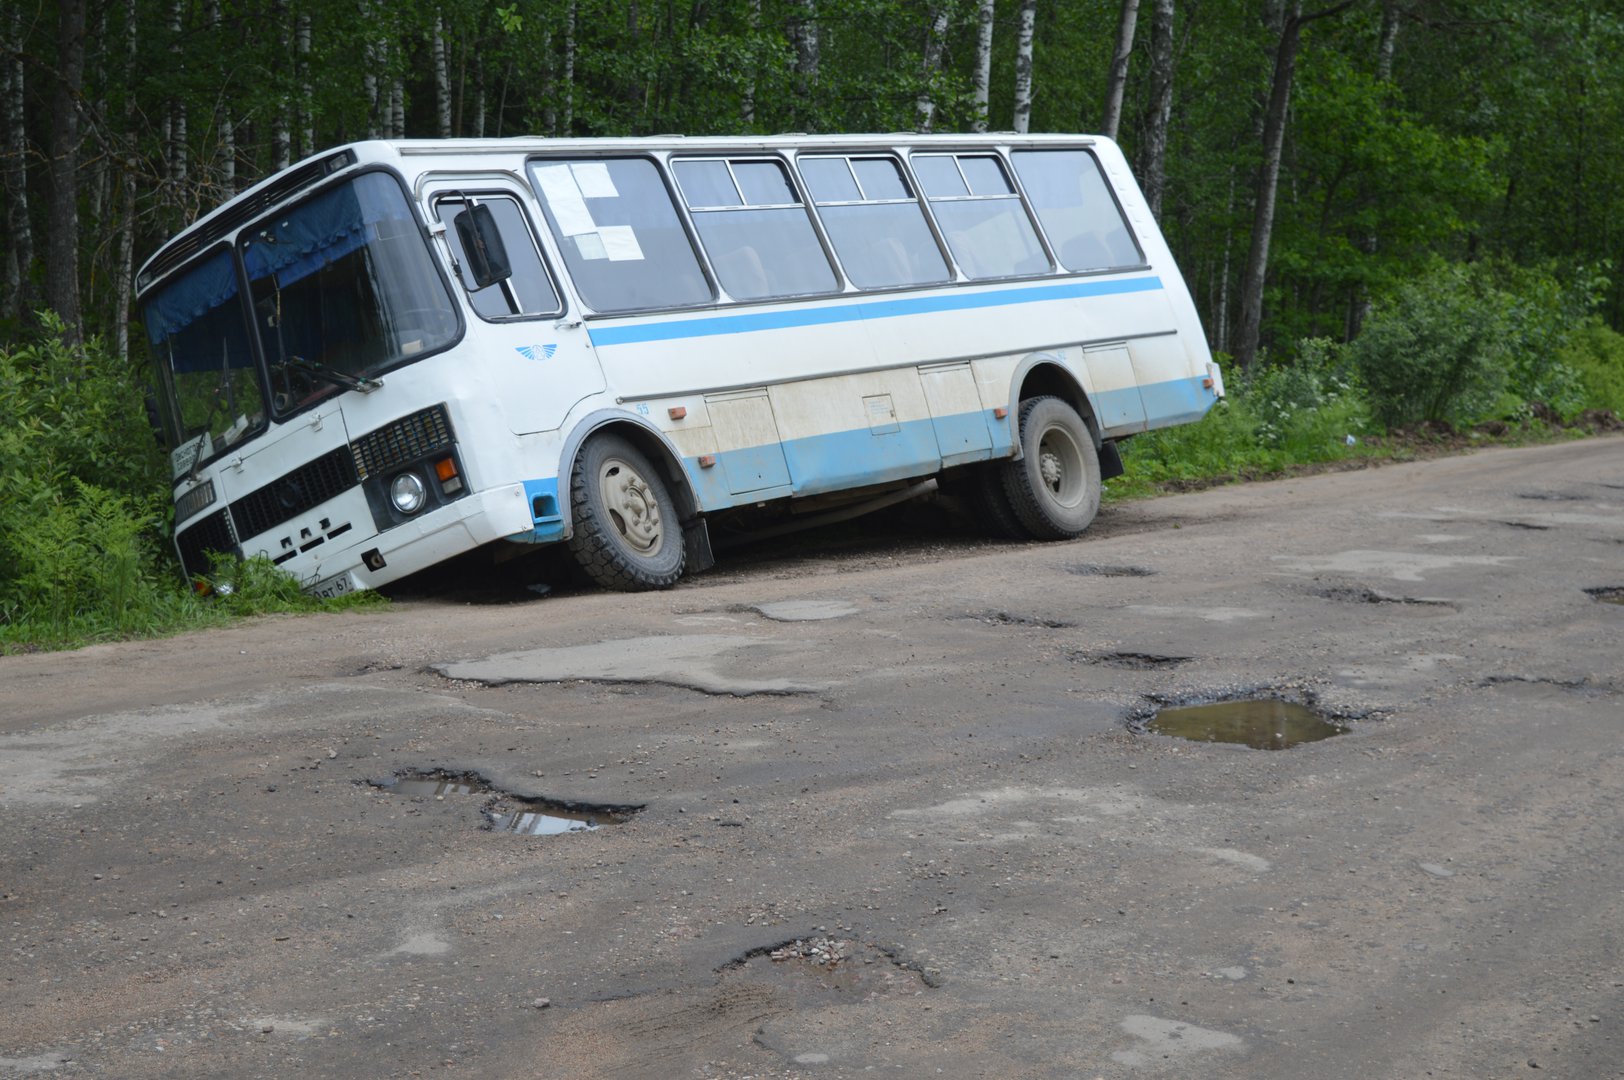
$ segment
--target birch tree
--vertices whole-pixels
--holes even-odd
[[[1139,0],[1122,0],[1113,54],[1107,77],[1107,86],[1101,128],[1103,134],[1114,140],[1118,137],[1123,101],[1136,26]]]
[[[921,71],[921,89],[916,99],[917,130],[926,134],[931,130],[936,110],[932,85],[939,75],[949,15],[948,5],[943,1],[934,5],[927,28]]]
[[[1013,130],[1018,133],[1026,133],[1029,129],[1032,104],[1033,82],[1033,49],[1034,45],[1036,0],[1022,0],[1019,12],[1019,26],[1017,38],[1015,92],[1013,116]]]
[[[1141,182],[1147,202],[1153,215],[1160,219],[1164,186],[1166,150],[1173,95],[1174,71],[1174,0],[1154,0],[1152,24],[1150,86],[1145,127],[1140,146]]]
[[[978,0],[977,17],[977,44],[975,58],[973,93],[975,116],[972,123],[973,131],[984,132],[988,129],[992,50],[995,8],[995,0]]]

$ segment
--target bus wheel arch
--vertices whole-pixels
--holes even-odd
[[[1062,400],[1072,408],[1087,426],[1096,450],[1100,449],[1102,437],[1094,408],[1080,382],[1054,357],[1042,354],[1028,359],[1026,368],[1012,380],[1013,398],[1011,402],[1010,419],[1015,437],[1017,458],[1022,452],[1020,438],[1019,417],[1022,404],[1029,399],[1045,396],[1051,396]]]
[[[589,577],[603,587],[623,591],[640,591],[670,587],[688,570],[704,569],[710,564],[708,539],[691,489],[673,454],[660,437],[634,423],[610,422],[594,426],[580,436],[559,475],[567,478],[570,521],[568,547]]]

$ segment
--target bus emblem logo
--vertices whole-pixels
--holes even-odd
[[[530,360],[536,360],[551,359],[557,351],[557,343],[550,343],[542,345],[532,345],[516,347],[516,351],[522,356]]]

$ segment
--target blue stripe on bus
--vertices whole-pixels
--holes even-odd
[[[1117,295],[1159,290],[1164,286],[1158,276],[1122,280],[1086,280],[1053,285],[974,292],[955,290],[928,296],[808,307],[791,310],[760,311],[690,319],[671,319],[634,325],[587,327],[593,344],[597,347],[833,324],[856,321],[1069,299]]]

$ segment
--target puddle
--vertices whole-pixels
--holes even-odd
[[[1078,654],[1073,658],[1084,662],[1129,669],[1146,670],[1166,669],[1179,666],[1190,661],[1194,657],[1118,651],[1114,652]]]
[[[1153,575],[1156,571],[1143,567],[1128,565],[1113,565],[1081,563],[1064,566],[1066,572],[1081,576],[1128,577],[1145,577]]]
[[[962,620],[971,620],[993,625],[1012,626],[1051,629],[1068,629],[1077,626],[1074,622],[1000,611],[970,613],[953,617]]]
[[[543,836],[596,830],[599,826],[625,823],[640,807],[613,807],[591,806],[518,796],[491,785],[477,774],[434,771],[404,773],[389,781],[368,781],[375,787],[388,794],[442,800],[447,797],[484,796],[480,810],[492,830],[530,836]]]
[[[1624,605],[1624,586],[1616,586],[1612,587],[1589,588],[1584,591],[1598,602]]]
[[[1202,705],[1162,708],[1143,726],[1149,732],[1195,741],[1235,743],[1262,750],[1280,750],[1342,734],[1348,729],[1327,720],[1310,708],[1294,702],[1267,698],[1229,701]]]

